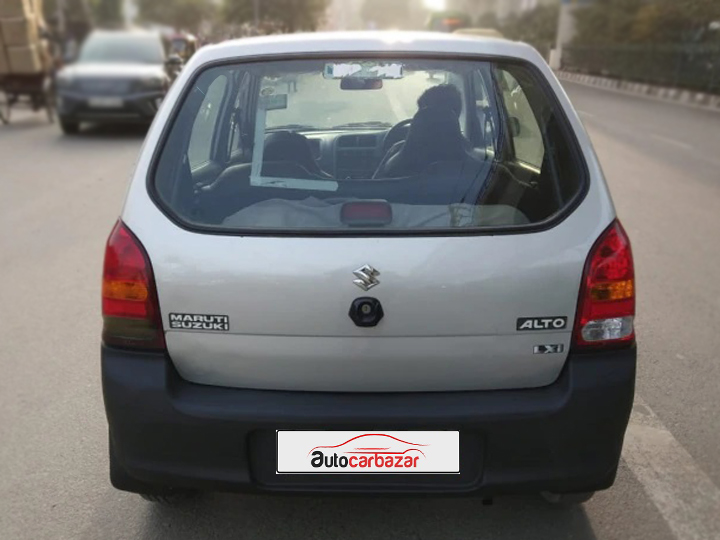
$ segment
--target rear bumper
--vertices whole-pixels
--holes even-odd
[[[222,491],[246,491],[471,493],[485,496],[540,491],[565,492],[591,491],[609,488],[614,481],[634,394],[636,349],[571,356],[556,383],[540,389],[443,393],[379,394],[318,393],[231,389],[196,385],[183,380],[165,355],[131,352],[102,347],[102,381],[113,455],[125,474],[112,479],[116,487],[131,491],[149,491],[153,486]],[[275,433],[276,429],[357,430],[459,430],[461,434],[461,473],[457,475],[275,475]]]

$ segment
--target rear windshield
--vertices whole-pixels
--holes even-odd
[[[131,32],[108,32],[91,35],[81,49],[78,62],[83,63],[127,63],[160,64],[164,63],[164,50],[160,36],[151,33]]]
[[[258,62],[209,67],[196,78],[174,118],[155,167],[152,190],[163,209],[188,226],[231,232],[331,232],[336,233],[453,231],[531,226],[559,215],[579,196],[584,179],[580,159],[556,106],[532,69],[521,65],[459,60],[412,59],[320,59]]]

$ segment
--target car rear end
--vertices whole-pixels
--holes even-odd
[[[292,491],[473,493],[484,495],[527,492],[577,493],[608,488],[614,480],[633,397],[635,375],[634,278],[630,243],[617,217],[585,131],[556,80],[534,50],[518,44],[494,42],[478,53],[475,41],[422,36],[395,43],[376,36],[256,40],[204,50],[195,56],[170,95],[145,145],[123,214],[108,241],[103,280],[103,387],[109,424],[114,486],[128,491],[161,493],[169,489]],[[378,141],[375,148],[362,154],[377,172],[361,177],[345,176],[348,140]],[[277,159],[270,146],[281,139],[321,149],[310,164],[289,146]],[[384,141],[402,128],[404,112],[414,110],[406,138],[385,151]],[[426,92],[429,80],[438,80],[442,90]]]
[[[114,31],[100,30],[92,33],[83,45],[77,60],[59,72],[57,79],[58,111],[62,127],[69,132],[75,132],[80,122],[109,123],[131,123],[150,124],[171,83],[165,69],[165,52],[162,38],[158,33],[145,31]]]
[[[73,82],[74,87],[60,87],[59,92],[59,112],[66,121],[73,122],[150,124],[155,116],[167,90],[168,82],[156,73],[145,77],[135,73],[122,77],[111,67],[107,73],[86,78],[80,81]]]

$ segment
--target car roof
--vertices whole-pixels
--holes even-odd
[[[504,38],[503,34],[497,30],[493,28],[487,28],[471,27],[469,28],[462,28],[454,31],[453,33],[456,35],[461,35],[474,36],[477,38],[481,37],[485,37]]]
[[[490,56],[521,59],[536,63],[544,63],[538,52],[528,45],[503,39],[433,32],[417,32],[386,31],[382,32],[329,32],[321,33],[276,35],[232,40],[202,48],[191,62],[195,65],[213,61],[241,57],[276,56],[327,53],[424,53]]]
[[[130,28],[119,28],[117,29],[97,29],[90,32],[89,37],[108,37],[116,36],[139,37],[157,37],[158,39],[162,36],[159,32],[151,30]]]

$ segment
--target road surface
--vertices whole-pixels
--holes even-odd
[[[135,496],[112,490],[107,479],[107,434],[99,382],[100,278],[104,242],[120,210],[129,175],[143,139],[143,130],[93,130],[75,138],[62,137],[56,127],[45,126],[43,116],[17,115],[15,125],[0,128],[0,377],[0,538],[9,540],[112,539],[356,538],[491,539],[720,539],[720,331],[720,114],[569,84],[567,88],[593,138],[613,192],[620,217],[631,236],[636,257],[639,304],[638,332],[640,341],[638,397],[616,486],[580,508],[553,508],[532,497],[501,498],[488,508],[475,499],[404,498],[400,499],[211,495],[176,509],[155,506]]]

